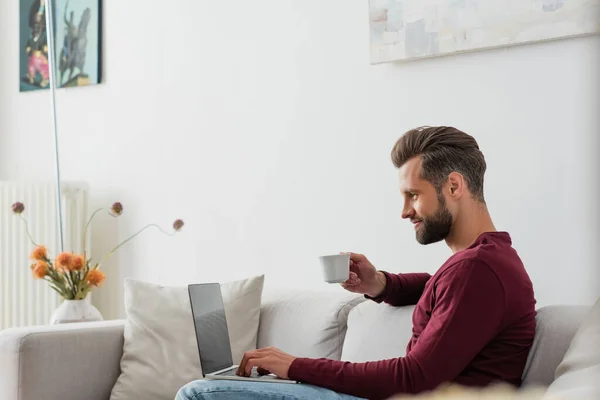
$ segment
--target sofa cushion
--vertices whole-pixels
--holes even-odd
[[[362,362],[387,359],[404,356],[406,352],[406,347],[412,335],[412,316],[415,306],[399,307],[393,307],[386,304],[379,304],[368,300],[354,308],[350,313],[348,319],[348,327],[341,358],[343,361]]]
[[[600,399],[600,298],[585,318],[572,341],[566,354],[556,370],[556,379],[549,387],[548,394],[557,398],[574,399]]]
[[[282,291],[269,292],[265,291],[263,296],[258,338],[258,348],[273,346],[298,357],[318,358],[323,357],[339,360],[341,355],[346,330],[348,313],[358,304],[365,301],[363,297],[340,290],[339,292]]]
[[[554,379],[555,371],[565,354],[576,332],[589,309],[587,306],[564,306],[548,306],[538,309],[536,319],[536,331],[533,345],[530,351],[523,376],[523,386],[549,386]]]
[[[127,318],[124,330],[123,356],[120,363],[121,373],[111,393],[110,400],[128,400],[133,399],[156,400],[172,400],[181,387],[191,381],[202,378],[196,336],[187,287],[166,287],[129,279],[125,279],[125,306]],[[264,280],[263,275],[243,280],[221,284],[221,289],[227,320],[232,353],[234,363],[239,362],[244,352],[256,348],[261,299]]]

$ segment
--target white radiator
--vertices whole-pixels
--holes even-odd
[[[29,267],[32,263],[29,256],[34,247],[27,236],[24,221],[12,212],[11,205],[18,201],[25,205],[23,216],[27,219],[30,234],[36,243],[47,247],[50,258],[54,258],[60,250],[60,241],[58,233],[57,217],[56,185],[52,182],[14,182],[0,181],[0,330],[11,327],[47,324],[54,309],[59,305],[60,296],[49,287],[48,282],[34,279]],[[86,184],[78,182],[63,182],[61,186],[61,198],[63,218],[63,243],[65,251],[82,252],[83,232],[87,218],[88,189]],[[89,253],[90,245],[88,228],[88,240],[86,244]]]

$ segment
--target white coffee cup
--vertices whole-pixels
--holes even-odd
[[[322,269],[323,279],[328,283],[340,283],[349,279],[350,254],[337,254],[335,255],[327,255],[319,257]]]

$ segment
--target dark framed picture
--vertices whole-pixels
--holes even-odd
[[[56,86],[60,88],[82,86],[101,83],[101,0],[54,0],[53,28],[55,39],[54,45],[56,65]],[[48,33],[46,25],[46,0],[20,0],[20,64],[19,73],[20,91],[38,90],[48,88],[49,84],[49,58]]]

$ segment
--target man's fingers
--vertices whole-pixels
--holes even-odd
[[[257,369],[257,373],[262,376],[271,374],[271,372],[261,367],[258,367]]]
[[[358,263],[366,260],[366,257],[362,254],[350,252],[340,252],[340,254],[350,255],[350,260],[351,264],[354,263]]]
[[[244,374],[244,369],[247,362],[247,360],[246,356],[244,356],[238,367],[237,372],[236,370],[236,375],[241,376],[245,375]]]
[[[349,273],[349,277],[346,281],[342,282],[342,285],[354,286],[360,284],[361,281],[357,274],[353,272],[351,272]]]
[[[249,360],[248,361],[245,367],[245,376],[248,377],[251,375],[252,370],[254,367],[258,367],[261,362],[264,359],[262,358],[253,358]]]
[[[238,367],[236,374],[240,376],[243,376],[245,371],[246,365],[250,359],[254,358],[258,355],[258,350],[252,350],[254,351],[249,351],[245,353]]]
[[[238,368],[237,375],[242,376],[250,376],[251,372],[253,368],[258,366],[258,360],[264,359],[269,354],[273,353],[274,348],[270,347],[258,349],[257,350],[247,351],[244,355],[242,360]]]
[[[358,262],[363,261],[367,258],[364,255],[356,253],[350,253],[350,260],[354,262]]]
[[[360,285],[361,282],[360,281],[356,282],[350,282],[346,281],[339,284],[345,289],[351,289],[355,288]]]

